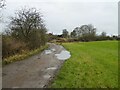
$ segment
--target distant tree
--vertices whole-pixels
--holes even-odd
[[[106,40],[107,38],[106,32],[102,32],[100,36],[100,40]]]
[[[89,32],[89,36],[90,40],[95,40],[96,36],[96,29],[92,24],[88,24]]]
[[[62,35],[57,35],[58,38],[62,38]]]
[[[76,27],[76,29],[75,27],[73,31],[77,34],[76,35],[77,38],[81,36],[81,34],[80,27]]]
[[[120,40],[120,35],[118,33],[118,40]]]
[[[118,40],[118,36],[114,35],[112,37],[113,40]]]
[[[106,32],[102,32],[101,35],[102,37],[106,37]]]
[[[41,46],[39,45],[44,45],[46,41],[45,39],[47,38],[45,36],[46,32],[46,28],[43,22],[42,16],[40,12],[34,8],[26,9],[25,7],[24,9],[18,10],[15,17],[11,17],[11,21],[10,26],[12,36],[29,44],[31,48],[35,48]]]
[[[67,30],[68,29],[63,29],[62,36],[62,37],[67,38],[69,34]]]
[[[95,40],[96,32],[96,28],[93,28],[95,27],[91,24],[87,24],[89,25],[82,25],[79,30],[79,31],[81,35],[81,37],[79,37],[83,39],[82,40],[86,41],[90,41]]]
[[[120,38],[120,34],[118,34],[118,38]]]
[[[72,38],[76,38],[77,34],[78,33],[74,30],[73,30],[70,35],[71,35]]]
[[[1,12],[3,8],[5,5],[5,0],[0,0],[0,22],[2,19],[1,20],[2,16]]]
[[[79,27],[77,27],[71,32],[71,36],[72,38],[76,38],[83,41],[91,41],[96,39],[96,28],[91,24],[87,24],[89,25],[83,25]]]
[[[0,8],[3,8],[5,5],[5,0],[0,0]]]

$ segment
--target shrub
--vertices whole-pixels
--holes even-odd
[[[26,44],[13,38],[10,36],[4,36],[3,34],[2,43],[2,56],[3,58],[11,56],[16,54],[19,53],[23,52],[23,50],[27,50]]]

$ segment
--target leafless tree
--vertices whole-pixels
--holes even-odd
[[[0,8],[3,8],[5,5],[5,0],[0,0]]]
[[[1,12],[3,8],[5,5],[5,0],[0,0],[0,22],[2,20],[2,16]]]
[[[67,30],[68,29],[63,29],[62,36],[62,37],[67,38],[69,33]]]
[[[40,44],[45,44],[45,36],[46,30],[45,25],[43,21],[42,14],[37,10],[35,9],[37,8],[24,8],[20,10],[19,9],[16,13],[16,16],[15,17],[11,17],[10,29],[11,29],[12,36],[19,39],[29,43],[32,45],[37,44],[35,45],[40,46]]]

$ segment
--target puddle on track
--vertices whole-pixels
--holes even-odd
[[[51,51],[55,52],[56,51],[53,47],[51,50]]]
[[[51,54],[53,52],[50,50],[45,50],[45,54]]]
[[[52,76],[49,75],[45,75],[43,77],[46,79],[48,79]]]
[[[60,60],[65,60],[71,57],[70,52],[66,51],[67,50],[62,50],[59,54],[55,54],[56,57]]]
[[[65,60],[71,57],[70,52],[66,50],[62,50],[59,54],[55,54],[55,55],[57,58],[57,59],[61,60]],[[56,51],[57,50],[53,48],[51,49],[45,50],[45,54],[48,55]],[[59,46],[59,48],[63,48],[63,46]]]
[[[47,68],[47,70],[54,70],[58,68],[56,67],[49,67],[51,68]]]

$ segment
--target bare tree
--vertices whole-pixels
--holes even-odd
[[[0,0],[0,8],[3,8],[5,5],[5,0]]]
[[[35,45],[40,46],[41,43],[41,46],[44,42],[45,44],[45,36],[46,30],[45,25],[42,18],[42,14],[37,10],[34,8],[28,8],[30,9],[25,8],[20,10],[19,9],[16,13],[16,16],[15,17],[11,17],[10,29],[11,29],[12,36],[25,42],[31,43],[28,45],[32,44],[31,45],[34,49],[34,44],[37,44]]]
[[[68,29],[63,29],[62,36],[62,37],[67,38],[69,33],[67,30]]]
[[[1,10],[2,12],[2,10],[5,5],[5,0],[0,0],[0,22],[2,17]]]
[[[101,35],[102,37],[106,37],[106,32],[102,32]]]
[[[77,34],[75,30],[73,30],[70,34],[72,38],[76,38],[77,36]]]

